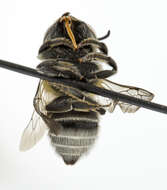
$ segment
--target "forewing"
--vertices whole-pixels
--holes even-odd
[[[123,85],[115,83],[105,79],[104,81],[103,79],[102,85],[103,87],[108,89],[109,90],[115,91],[121,93],[119,94],[124,94],[130,96],[140,99],[148,101],[151,101],[153,99],[154,95],[150,92],[141,88],[137,88],[137,87]],[[110,105],[108,110],[111,112],[113,112],[117,104],[118,105],[124,113],[133,113],[137,111],[140,107],[123,102],[122,101],[110,100]]]
[[[55,91],[49,86],[47,81],[41,80],[38,86],[38,87],[34,100],[34,105],[36,112],[40,114],[40,115],[42,114],[47,115],[46,106],[60,95],[59,93]]]
[[[20,151],[26,151],[30,149],[36,144],[38,143],[41,138],[42,138],[45,133],[46,129],[47,131],[47,127],[46,125],[42,119],[36,112],[34,109],[34,111],[30,121],[28,125],[25,129],[22,135],[20,145]]]

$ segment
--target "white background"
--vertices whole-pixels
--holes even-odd
[[[102,118],[99,136],[95,147],[74,166],[66,166],[63,162],[60,157],[55,154],[49,142],[47,135],[30,151],[23,153],[19,152],[19,143],[22,132],[26,126],[31,116],[33,108],[32,103],[37,86],[39,80],[2,69],[0,69],[0,189],[5,190],[30,190],[77,189],[84,190],[88,189],[137,190],[167,189],[167,115],[162,114],[144,109],[141,109],[134,114],[124,114],[117,108],[113,114],[108,114]],[[105,42],[109,49],[109,55],[117,61],[119,72],[111,80],[119,83],[141,87],[153,92],[155,95],[154,101],[158,103],[167,104],[167,32],[167,6],[165,0],[132,0],[120,1],[109,0],[95,1],[85,0],[81,1],[51,0],[36,1],[10,0],[0,1],[0,59],[7,60],[35,68],[39,61],[36,57],[39,48],[42,43],[43,36],[48,27],[65,12],[69,11],[74,16],[92,25],[99,37],[103,36],[110,29],[112,34]]]

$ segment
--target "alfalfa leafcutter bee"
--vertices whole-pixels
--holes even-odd
[[[99,97],[70,86],[44,80],[40,80],[39,85],[34,100],[34,111],[31,119],[23,134],[21,141],[20,148],[23,151],[30,149],[38,142],[47,130],[49,130],[49,135],[52,144],[58,154],[61,155],[66,164],[75,164],[81,155],[87,152],[95,142],[98,130],[99,115],[105,115],[106,110],[113,112],[116,105],[120,107],[123,112],[131,113],[136,111],[140,108],[137,106],[122,102],[118,100],[111,100],[104,98],[99,99]],[[81,81],[114,91],[141,99],[149,101],[153,100],[153,94],[143,89],[135,87],[122,85],[111,82],[107,78],[111,76],[117,72],[117,65],[113,59],[107,55],[108,51],[106,45],[100,41],[105,38],[97,38],[92,28],[84,22],[72,16],[68,13],[66,13],[56,21],[48,30],[45,35],[43,43],[39,50],[39,58],[43,61],[37,67],[38,72],[53,77],[58,77],[68,79],[72,79],[77,81]],[[106,64],[112,68],[109,70],[102,70],[102,63]]]

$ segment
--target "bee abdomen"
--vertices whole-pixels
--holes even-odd
[[[94,117],[94,119],[88,121],[87,118],[83,117],[86,113],[82,113],[80,116],[70,119],[72,117],[66,117],[66,119],[64,120],[59,120],[59,128],[57,132],[57,135],[55,131],[51,129],[49,133],[50,139],[51,137],[51,142],[57,153],[62,156],[63,159],[66,164],[74,164],[80,157],[80,156],[88,151],[94,143],[97,135],[98,127],[98,122],[96,113],[95,112],[96,117],[96,121]],[[87,112],[87,114],[92,114],[88,112]],[[72,113],[68,114],[71,115]],[[66,115],[68,115],[67,112]]]

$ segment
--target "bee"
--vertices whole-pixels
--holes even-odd
[[[104,115],[106,111],[113,112],[117,104],[123,112],[134,113],[140,108],[137,106],[122,102],[118,100],[113,100],[105,98],[100,98],[96,95],[83,91],[74,87],[64,85],[59,83],[40,80],[33,102],[34,107],[34,111],[30,121],[23,133],[20,144],[20,150],[25,151],[31,148],[42,138],[47,130],[51,141],[51,143],[55,150],[63,159],[67,165],[74,165],[80,157],[87,152],[95,143],[99,127],[99,116]],[[70,15],[70,13],[65,13],[48,29],[45,35],[42,46],[40,47],[38,56],[42,61],[37,67],[37,71],[51,77],[71,79],[75,81],[81,81],[85,83],[85,85],[90,83],[99,87],[111,90],[141,99],[151,101],[155,95],[143,89],[131,86],[126,86],[109,81],[107,78],[113,75],[117,72],[117,64],[108,54],[107,46],[100,41],[104,39],[110,34],[100,38],[97,38],[93,29],[86,23]],[[102,67],[102,63],[108,65],[111,69],[105,71]]]

